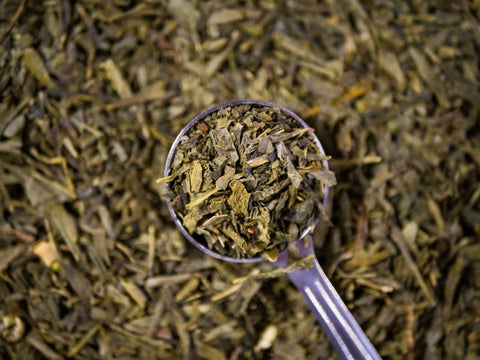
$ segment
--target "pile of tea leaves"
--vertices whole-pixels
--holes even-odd
[[[273,102],[300,115],[315,131],[325,149],[338,183],[329,194],[326,208],[333,225],[318,224],[314,236],[316,255],[339,293],[382,357],[392,359],[479,359],[480,347],[480,91],[480,5],[479,1],[396,0],[280,1],[112,0],[64,1],[0,0],[0,359],[333,359],[338,357],[302,297],[285,276],[275,278],[270,263],[232,264],[207,257],[184,239],[172,220],[166,205],[164,185],[154,183],[163,173],[168,150],[183,127],[206,108],[235,99],[255,99]]]
[[[321,217],[326,221],[326,215],[323,203],[325,187],[335,185],[335,175],[325,167],[326,156],[321,153],[311,133],[313,129],[304,127],[297,121],[274,106],[244,104],[222,107],[196,122],[180,139],[175,151],[168,175],[156,182],[168,182],[172,207],[181,217],[183,225],[194,237],[204,240],[206,246],[219,254],[240,259],[260,254],[267,259],[275,261],[280,251],[285,249],[289,242],[295,241]]]

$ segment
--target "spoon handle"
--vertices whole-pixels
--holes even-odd
[[[315,258],[312,269],[304,269],[291,272],[288,276],[302,294],[314,314],[326,333],[342,359],[362,360],[363,359],[382,359],[343,302]],[[309,247],[302,249],[308,254],[314,254],[311,237]]]

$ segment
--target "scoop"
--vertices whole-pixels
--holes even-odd
[[[311,269],[301,269],[290,272],[288,276],[303,296],[317,319],[342,359],[381,359],[373,346],[343,302],[321,268],[317,259],[315,258]],[[305,128],[309,127],[302,119],[289,110],[268,102],[248,100],[241,100],[220,104],[205,111],[189,122],[176,138],[169,152],[165,167],[165,176],[169,176],[171,163],[176,149],[181,139],[189,130],[194,125],[209,115],[225,107],[245,104],[258,105],[275,108],[287,114]],[[195,246],[203,252],[220,260],[237,263],[249,263],[265,261],[263,257],[256,257],[241,259],[225,256],[211,250],[198,241],[186,230],[178,216],[171,206],[170,200],[167,198],[167,206],[175,223],[183,235]],[[311,234],[319,219],[316,219],[313,225],[307,228],[300,236],[296,243],[300,256],[315,255]],[[271,262],[275,267],[285,267],[289,265],[289,258],[288,249],[279,253],[277,261]],[[320,153],[325,155],[322,145],[316,136],[312,133],[316,145]],[[324,206],[328,195],[328,186],[325,186]],[[327,169],[329,165],[324,160],[324,164]]]

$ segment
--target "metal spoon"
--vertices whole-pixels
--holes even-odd
[[[315,258],[311,269],[296,270],[288,274],[288,276],[301,293],[342,359],[381,359],[371,343],[351,314],[328,279]],[[224,103],[211,108],[197,116],[182,130],[173,143],[168,155],[165,167],[165,176],[169,176],[171,164],[177,145],[190,128],[210,114],[224,107],[246,104],[259,105],[276,108],[287,114],[305,128],[309,127],[302,119],[289,110],[268,102],[248,100],[241,100]],[[221,260],[238,263],[250,263],[264,261],[262,257],[239,259],[221,255],[209,249],[195,239],[185,228],[176,213],[171,206],[170,202],[167,198],[167,206],[175,223],[184,236],[196,247],[207,254]],[[312,239],[310,235],[319,219],[317,219],[314,224],[302,233],[296,244],[301,256],[314,255]],[[277,267],[285,267],[289,265],[288,251],[284,250],[279,255],[277,261],[271,263]],[[314,141],[318,148],[320,153],[325,154],[322,145],[313,132]],[[325,185],[324,205],[326,202],[329,188]],[[328,167],[326,160],[323,164]]]

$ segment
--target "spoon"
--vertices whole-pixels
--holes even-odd
[[[314,257],[312,269],[301,269],[290,272],[288,276],[300,292],[342,359],[381,359],[373,346],[343,302],[323,271],[319,264],[318,260]],[[224,107],[246,104],[257,105],[276,108],[290,116],[305,128],[310,128],[302,119],[289,110],[268,102],[248,100],[241,100],[220,104],[205,111],[193,119],[182,130],[173,143],[168,155],[165,167],[165,176],[170,175],[170,168],[176,148],[182,138],[190,128],[210,114]],[[203,252],[220,260],[237,263],[252,263],[266,260],[261,257],[255,257],[243,259],[232,258],[218,253],[208,248],[198,241],[186,230],[178,216],[171,206],[170,200],[167,198],[167,205],[173,220],[183,235],[195,246]],[[319,219],[316,219],[313,225],[305,230],[295,244],[301,257],[311,255],[315,256],[311,234]],[[288,250],[279,253],[277,261],[270,261],[275,267],[285,267],[289,265],[289,259]],[[325,155],[322,145],[313,132],[312,134],[316,145],[320,153]],[[328,194],[328,186],[325,185],[325,195],[323,201],[325,206]],[[327,169],[328,165],[325,160],[324,165]]]

